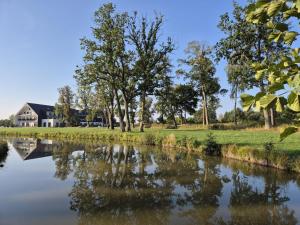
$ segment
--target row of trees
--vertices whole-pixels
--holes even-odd
[[[170,55],[175,48],[172,39],[168,37],[165,43],[159,39],[163,23],[163,16],[157,15],[152,21],[144,17],[140,18],[136,12],[131,15],[117,12],[115,6],[110,3],[102,6],[95,13],[95,24],[92,29],[93,33],[93,38],[83,38],[80,43],[85,53],[83,60],[84,64],[76,69],[75,78],[78,84],[79,102],[83,102],[83,108],[87,111],[101,111],[109,123],[109,128],[114,129],[113,119],[116,113],[120,122],[121,131],[130,131],[135,122],[134,118],[138,115],[140,124],[140,131],[144,131],[144,126],[148,121],[152,101],[151,97],[155,96],[155,109],[159,116],[159,121],[163,122],[167,119],[173,122],[177,127],[176,117],[180,117],[181,121],[185,123],[187,114],[194,114],[199,103],[203,114],[202,124],[209,125],[209,105],[214,105],[216,109],[219,104],[218,94],[227,92],[221,88],[218,79],[215,75],[216,71],[213,60],[212,49],[208,46],[195,41],[190,43],[186,50],[186,59],[179,59],[180,67],[176,72],[176,76],[181,76],[187,80],[186,84],[175,85],[171,72]]]
[[[92,32],[92,38],[82,38],[81,44],[84,54],[82,66],[78,66],[74,76],[78,85],[78,104],[92,119],[99,111],[109,122],[109,128],[114,129],[114,119],[116,113],[120,122],[121,131],[130,131],[135,122],[135,117],[139,117],[140,131],[144,131],[144,126],[149,120],[153,111],[151,106],[154,98],[154,108],[159,117],[159,122],[172,121],[176,128],[178,119],[182,122],[186,122],[188,114],[200,118],[203,125],[208,125],[220,105],[219,96],[226,94],[227,90],[221,88],[216,72],[215,64],[224,59],[227,63],[226,71],[230,87],[230,97],[234,99],[233,121],[236,125],[239,119],[238,100],[241,94],[244,110],[249,111],[254,105],[256,111],[262,114],[266,130],[275,125],[278,112],[286,111],[293,114],[300,111],[299,78],[299,53],[298,49],[291,50],[291,44],[296,38],[298,33],[294,31],[289,31],[290,27],[289,21],[290,17],[299,18],[297,5],[290,0],[259,1],[255,2],[250,1],[248,5],[241,6],[234,2],[232,13],[226,13],[220,17],[219,28],[225,36],[218,41],[213,48],[196,41],[190,42],[185,50],[186,58],[178,60],[179,66],[175,75],[185,80],[185,84],[174,85],[174,76],[171,75],[173,70],[170,60],[170,54],[174,51],[175,47],[171,38],[161,41],[160,34],[163,24],[163,16],[158,15],[152,20],[138,16],[138,13],[117,12],[115,7],[112,3],[105,4],[96,11],[94,16],[95,22]],[[279,97],[274,94],[286,88],[288,84],[290,95],[286,102],[284,92]],[[254,88],[260,91],[256,96],[245,95],[241,93]],[[60,99],[61,111],[67,112],[71,109],[63,106],[64,99]],[[289,132],[296,129],[290,128]]]

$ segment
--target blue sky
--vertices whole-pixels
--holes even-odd
[[[57,88],[67,84],[76,87],[73,77],[75,66],[81,64],[83,53],[80,48],[80,37],[89,36],[91,32],[90,28],[93,24],[93,13],[99,6],[108,1],[93,0],[0,0],[0,115],[0,119],[5,118],[14,113],[26,102],[32,102],[46,104],[54,104],[57,100]],[[156,12],[162,13],[165,17],[164,29],[161,34],[163,40],[168,36],[172,37],[176,45],[176,50],[172,55],[172,59],[175,66],[178,58],[184,57],[184,50],[188,42],[194,40],[202,41],[212,45],[216,43],[222,36],[217,27],[220,15],[232,9],[232,1],[210,0],[137,0],[115,0],[118,10],[131,12],[135,10],[146,16],[151,17]],[[221,63],[217,68],[217,74],[223,88],[229,88],[224,70],[225,64]],[[227,96],[221,99],[222,108],[217,111],[222,112],[232,109],[233,103]],[[243,4],[245,0],[238,1]]]

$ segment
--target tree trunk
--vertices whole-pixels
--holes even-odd
[[[237,126],[237,87],[236,85],[234,96],[234,102],[235,100],[234,105],[234,125]]]
[[[122,132],[125,132],[125,128],[124,123],[122,110],[120,100],[116,89],[114,89],[115,95],[116,98],[118,111],[120,123],[120,128]]]
[[[144,92],[141,97],[141,105],[140,120],[140,132],[144,132],[144,117],[145,109],[145,105],[146,97]]]
[[[202,91],[203,103],[203,110],[204,108],[203,112],[203,116],[205,117],[204,123],[205,121],[205,124],[203,124],[208,126],[209,125],[208,110],[207,101],[206,94],[204,90],[204,87],[202,87]]]
[[[276,112],[273,107],[272,109],[271,107],[270,111],[271,123],[272,127],[275,127],[276,126],[275,115],[276,117]]]
[[[183,112],[181,110],[180,115],[181,125],[185,124],[184,123],[184,119]]]
[[[123,94],[124,105],[125,109],[125,118],[126,128],[125,128],[127,132],[131,131],[130,120],[129,109],[128,102],[126,98],[125,94]]]
[[[264,120],[265,124],[265,129],[270,129],[271,127],[271,122],[269,112],[269,110],[265,109],[263,109]]]
[[[209,122],[208,109],[207,100],[205,100],[205,104],[206,110],[205,109],[206,114],[205,115],[206,121],[206,125],[209,126]],[[206,98],[206,97],[205,96],[205,98]]]
[[[206,115],[205,110],[204,101],[202,97],[202,118],[203,128],[205,125],[205,113]]]
[[[266,124],[264,125],[265,129],[270,129],[272,126],[271,121],[270,114],[268,109],[263,109],[264,123]],[[265,88],[262,80],[260,83],[260,88],[261,92],[265,92]]]
[[[174,114],[173,117],[173,121],[175,129],[177,129],[177,124],[176,119]]]

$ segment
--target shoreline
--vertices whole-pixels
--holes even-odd
[[[41,130],[35,132],[24,129],[17,129],[11,128],[9,129],[0,130],[0,137],[20,137],[61,140],[68,140],[72,141],[77,140],[88,140],[110,142],[112,141],[117,142],[135,143],[135,144],[161,147],[166,148],[172,148],[203,153],[204,146],[203,142],[194,137],[184,136],[180,138],[173,133],[167,135],[163,135],[154,132],[140,133],[133,132],[123,133],[118,131],[96,132],[91,133],[75,131],[71,132],[64,132],[64,130],[43,130],[41,133]],[[294,172],[300,173],[300,155],[296,155],[285,151],[273,150],[269,152],[249,146],[240,146],[236,144],[221,144],[221,153],[220,157],[237,160],[268,167]]]

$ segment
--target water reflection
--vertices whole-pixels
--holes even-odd
[[[30,160],[40,158],[47,157],[52,155],[53,151],[60,149],[60,144],[51,140],[43,140],[31,138],[16,138],[9,141],[10,143],[18,153],[23,160]]]
[[[8,149],[3,149],[5,148],[1,146],[2,143],[4,146],[5,142],[3,143],[0,142],[0,168],[3,167],[4,167],[4,165],[6,161],[8,154]]]
[[[159,149],[135,147],[130,145],[92,144],[76,144],[27,140],[23,142],[20,139],[13,141],[13,145],[23,159],[26,160],[51,155],[56,167],[55,177],[63,181],[71,178],[72,186],[69,195],[70,209],[78,214],[78,224],[86,225],[94,224],[226,224],[297,224],[300,213],[297,209],[288,204],[294,194],[300,195],[299,185],[293,192],[289,188],[297,180],[297,176],[274,170],[267,169],[234,161],[223,160],[216,158],[205,158],[185,152],[177,152]],[[296,202],[298,208],[300,202]]]

